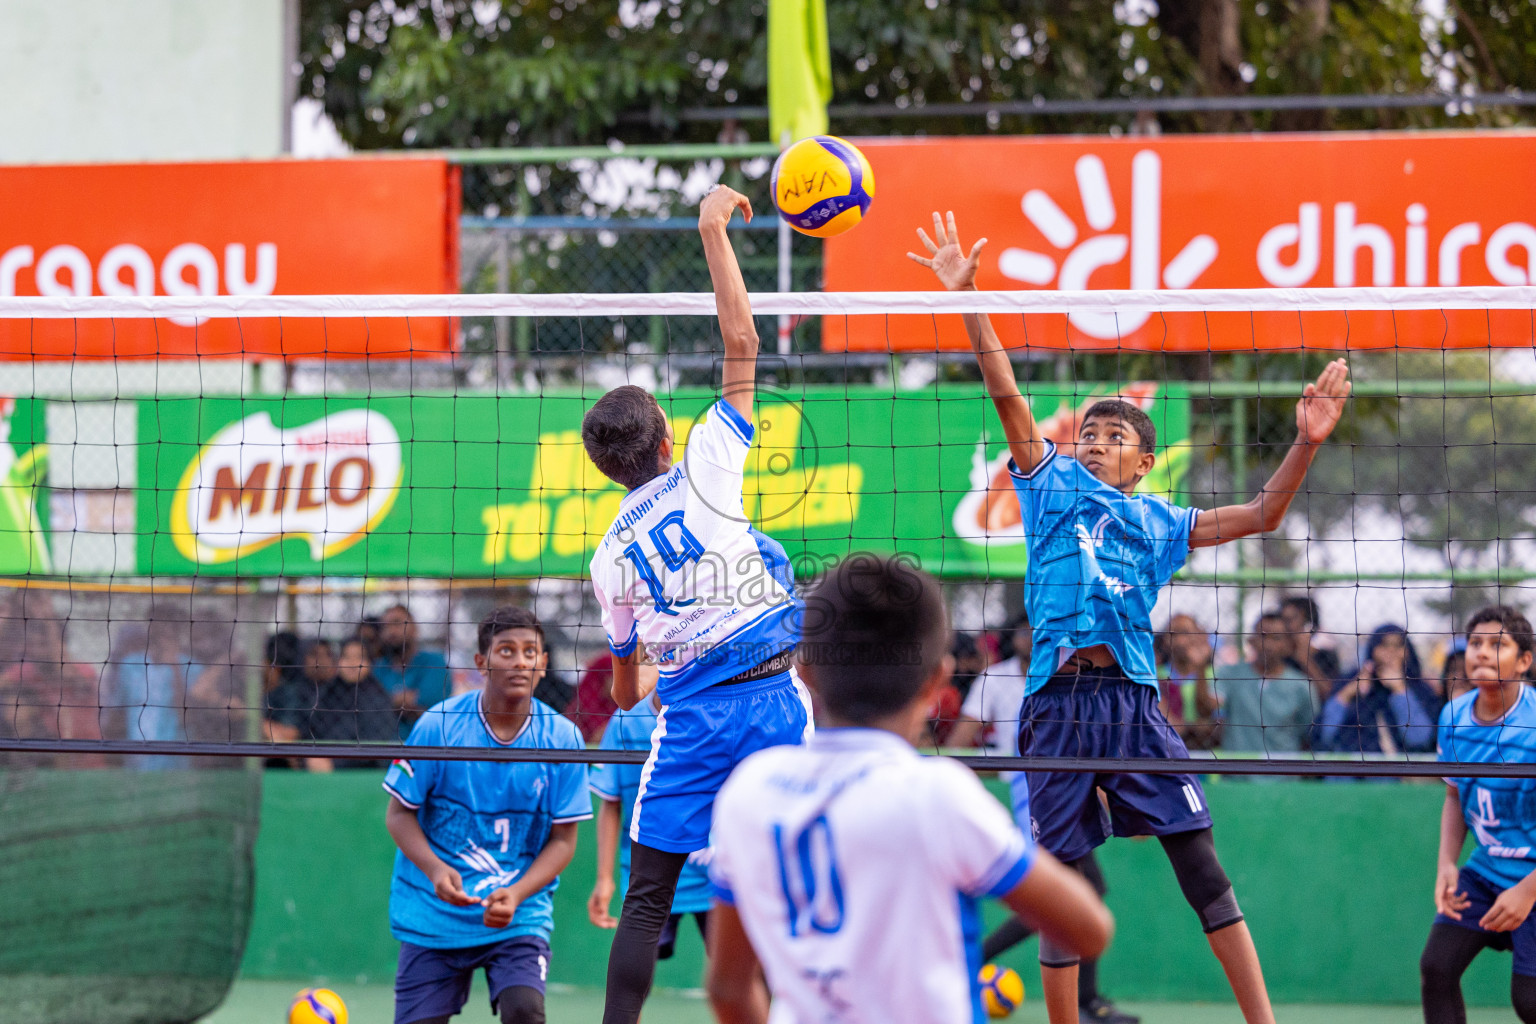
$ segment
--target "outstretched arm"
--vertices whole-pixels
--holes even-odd
[[[1336,359],[1326,366],[1315,383],[1307,385],[1297,408],[1298,435],[1289,451],[1262,491],[1247,503],[1201,511],[1190,536],[1190,547],[1207,547],[1279,528],[1320,446],[1331,435],[1339,420],[1351,389],[1347,365],[1343,359]]]
[[[962,314],[969,338],[981,369],[984,383],[1000,417],[1013,459],[1022,472],[1031,472],[1045,456],[1045,441],[1025,399],[1020,393],[1011,363],[986,314]],[[909,258],[932,270],[948,291],[973,291],[980,254],[987,240],[979,239],[967,254],[960,246],[953,212],[948,213],[947,222],[934,212],[934,239],[919,227],[917,234],[930,255],[925,258],[909,251]]]
[[[759,344],[746,287],[726,229],[735,210],[740,209],[746,222],[751,222],[752,210],[748,198],[726,186],[718,185],[702,200],[699,226],[717,305],[717,311],[725,349],[722,386],[723,396],[748,422],[752,422],[756,362]]]

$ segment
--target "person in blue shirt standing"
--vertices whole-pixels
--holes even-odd
[[[444,1024],[464,1007],[474,971],[486,971],[493,1009],[505,1024],[542,1024],[552,928],[552,893],[575,852],[577,822],[591,817],[585,766],[579,763],[527,762],[448,762],[411,759],[394,762],[383,783],[391,797],[385,822],[398,847],[390,898],[391,928],[402,947],[397,971],[395,1024]],[[449,699],[426,712],[411,731],[407,745],[581,750],[585,747],[574,724],[531,696],[549,661],[542,627],[530,610],[503,605],[479,623],[476,665],[484,678],[484,689]]]
[[[1511,994],[1516,1015],[1526,1024],[1536,1023],[1536,918],[1530,915],[1536,900],[1536,777],[1449,779],[1441,817],[1438,865],[1434,896],[1437,913],[1420,961],[1422,1002],[1426,1024],[1450,1024],[1467,1020],[1459,979],[1479,952],[1487,948],[1513,951]],[[1536,694],[1526,683],[1536,645],[1529,619],[1512,607],[1491,605],[1473,614],[1467,626],[1466,673],[1474,688],[1444,707],[1438,723],[1440,761],[1536,765]],[[1472,855],[1460,870],[1457,865],[1469,831],[1476,842]]]
[[[401,603],[383,612],[378,629],[380,655],[374,665],[374,675],[389,693],[396,707],[402,711],[401,727],[403,736],[423,711],[447,699],[451,693],[451,674],[443,654],[420,648],[418,626],[408,608]]]
[[[616,891],[621,900],[628,889],[631,851],[630,826],[644,768],[639,764],[601,764],[590,769],[590,789],[599,801],[597,813],[597,878],[587,906],[589,920],[599,928],[613,929],[618,924],[608,911]],[[693,915],[702,937],[707,935],[707,919],[712,896],[707,870],[708,854],[708,847],[690,855],[680,874],[669,917],[658,940],[658,960],[672,957],[683,917]],[[610,718],[599,746],[604,750],[649,750],[661,707],[655,692],[629,710],[620,710]],[[614,861],[618,861],[619,879],[615,884]]]
[[[1297,439],[1261,493],[1248,503],[1209,510],[1187,509],[1135,491],[1156,463],[1156,428],[1145,412],[1128,402],[1109,398],[1086,409],[1072,453],[1062,453],[1045,438],[1017,384],[1012,364],[985,314],[964,314],[964,323],[1013,457],[1009,467],[1020,504],[1027,544],[1026,609],[1035,632],[1020,721],[1019,750],[1024,757],[1187,758],[1186,746],[1160,711],[1150,611],[1192,547],[1216,545],[1279,527],[1317,452],[1339,421],[1350,389],[1345,361],[1331,361],[1297,403]],[[1028,772],[1032,828],[1041,846],[1071,865],[1105,842],[1108,833],[1096,790],[1105,792],[1113,835],[1159,837],[1186,898],[1196,912],[1248,1024],[1272,1024],[1274,1019],[1255,946],[1215,849],[1201,784],[1195,775],[1064,772]],[[984,238],[966,252],[959,244],[954,218],[934,214],[935,239],[917,231],[929,256],[908,255],[932,270],[948,290],[973,290]],[[1042,985],[1053,1024],[1076,1021],[1077,958],[1047,942],[1041,945]]]

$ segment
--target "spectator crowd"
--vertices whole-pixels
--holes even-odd
[[[1444,649],[1439,672],[1427,672],[1414,638],[1400,625],[1384,623],[1359,643],[1359,656],[1347,669],[1332,636],[1320,630],[1317,604],[1307,595],[1293,595],[1259,616],[1243,640],[1217,635],[1190,614],[1174,614],[1156,641],[1161,710],[1190,749],[1251,756],[1294,757],[1309,754],[1396,755],[1433,752],[1438,715],[1447,702],[1469,689],[1464,670],[1464,642],[1457,638]],[[1031,625],[1021,614],[993,633],[955,636],[955,692],[942,698],[930,724],[934,743],[951,748],[981,747],[991,754],[1013,755],[1031,648]]]
[[[1190,749],[1251,756],[1292,757],[1310,753],[1390,756],[1434,751],[1437,718],[1444,704],[1466,690],[1464,643],[1458,638],[1437,652],[1438,670],[1427,671],[1417,642],[1401,625],[1383,624],[1366,636],[1348,667],[1334,637],[1319,629],[1319,611],[1310,596],[1294,595],[1259,615],[1245,639],[1216,634],[1190,614],[1174,614],[1157,640],[1161,709]],[[229,630],[209,630],[160,609],[117,629],[104,667],[73,660],[65,645],[65,624],[46,595],[19,591],[0,605],[0,735],[44,739],[115,739],[223,743],[251,738],[250,697]],[[394,605],[339,639],[279,631],[267,637],[262,654],[259,736],[274,742],[394,743],[402,740],[425,709],[479,683],[472,673],[453,673],[444,653],[422,643],[418,624],[405,604]],[[954,634],[954,683],[937,701],[930,724],[933,745],[1013,755],[1032,644],[1031,624],[1021,613],[994,631]],[[589,744],[598,742],[617,708],[612,699],[610,657],[605,649],[589,661],[574,684],[558,671],[547,671],[534,695],[573,721]],[[383,765],[382,761],[304,756],[272,762],[317,771]],[[186,757],[146,753],[123,759],[130,766],[148,769],[186,766]],[[90,753],[70,759],[77,766],[105,765],[113,759]],[[13,756],[10,762],[54,763],[47,754]],[[220,759],[195,759],[200,766],[217,766]]]

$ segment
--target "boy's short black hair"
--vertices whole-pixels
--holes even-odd
[[[1478,625],[1494,621],[1502,626],[1502,631],[1514,640],[1522,653],[1536,653],[1536,642],[1531,623],[1525,615],[1513,607],[1505,605],[1490,605],[1479,610],[1470,617],[1464,631],[1469,636]]]
[[[658,475],[658,458],[661,445],[666,436],[666,421],[654,397],[646,390],[634,385],[624,385],[609,391],[588,410],[582,421],[581,431],[584,448],[595,466],[606,476],[629,489],[641,486]]]
[[[1094,403],[1083,413],[1082,423],[1094,418],[1118,419],[1134,430],[1138,437],[1141,450],[1148,454],[1156,454],[1156,429],[1150,417],[1141,409],[1132,403],[1119,399],[1104,399]]]
[[[856,724],[871,723],[901,710],[912,702],[950,649],[950,632],[942,592],[933,577],[896,558],[856,552],[824,576],[806,596],[801,660],[815,664],[817,691],[823,706],[840,720]]]
[[[532,611],[523,607],[509,604],[496,607],[482,619],[478,627],[477,644],[479,654],[484,655],[489,651],[495,636],[503,632],[514,629],[530,629],[538,635],[540,647],[546,647],[546,637],[540,621]]]

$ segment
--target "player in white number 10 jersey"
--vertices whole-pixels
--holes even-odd
[[[978,986],[981,897],[997,897],[1044,932],[1047,939],[1081,956],[1098,956],[1113,930],[1109,913],[1083,878],[1066,868],[1019,831],[1006,809],[958,762],[920,756],[911,743],[953,671],[946,612],[936,581],[896,560],[856,554],[825,577],[807,599],[804,636],[797,660],[821,714],[818,730],[805,746],[782,746],[753,754],[738,767],[716,800],[711,873],[718,895],[711,917],[709,994],[723,1024],[761,1024],[770,1012],[754,982],[759,962],[772,992],[774,1024],[954,1024],[986,1021]]]
[[[636,386],[620,386],[602,397],[583,418],[583,445],[599,471],[628,488],[614,522],[599,543],[590,570],[614,660],[613,699],[626,711],[651,694],[640,674],[641,663],[654,662],[660,673],[655,688],[661,706],[631,819],[631,879],[610,954],[604,1024],[635,1024],[651,984],[660,934],[670,915],[678,877],[689,855],[708,846],[714,797],[734,767],[749,754],[771,745],[801,742],[810,727],[810,706],[789,665],[799,627],[792,569],[781,545],[754,529],[743,511],[742,485],[752,439],[755,363],[759,344],[743,279],[725,229],[736,209],[750,220],[751,208],[744,196],[718,185],[701,204],[699,228],[714,287],[724,344],[723,395],[692,430],[681,462],[675,465],[672,429],[654,397]]]

